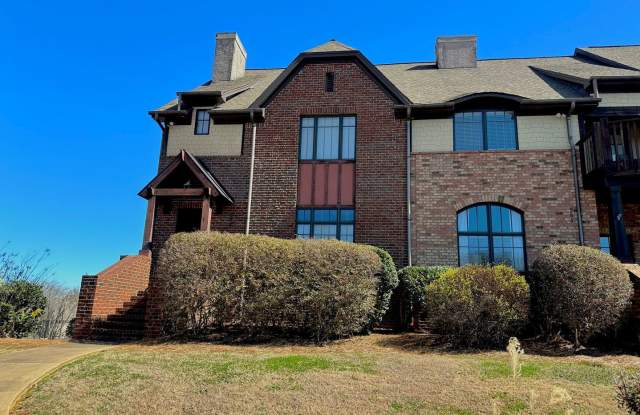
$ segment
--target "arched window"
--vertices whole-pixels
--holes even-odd
[[[478,204],[466,208],[460,211],[457,216],[458,244],[459,262],[461,266],[466,264],[499,263],[506,263],[521,271],[525,271],[525,255],[524,230],[522,214],[514,209],[498,204]]]

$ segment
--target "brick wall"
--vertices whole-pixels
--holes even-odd
[[[539,250],[550,243],[578,243],[578,237],[573,180],[569,150],[520,150],[518,151],[422,153],[412,155],[412,203],[414,219],[413,254],[416,264],[433,265],[458,265],[456,211],[472,204],[482,202],[499,202],[516,207],[524,212],[525,234],[528,264],[533,263]],[[583,190],[581,194],[586,243],[591,246],[598,246],[598,223],[595,193]]]
[[[123,304],[129,301],[141,291],[148,288],[151,259],[150,255],[144,254],[143,255],[127,256],[95,276],[83,276],[81,285],[74,329],[74,338],[86,338],[92,336],[93,321],[97,319],[104,319],[111,315],[116,314]]]

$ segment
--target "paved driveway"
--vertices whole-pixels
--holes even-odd
[[[28,349],[0,354],[0,415],[8,414],[11,405],[16,397],[26,388],[32,385],[38,378],[66,362],[79,356],[89,353],[102,350],[113,346],[102,344],[88,344],[68,342],[59,344]]]

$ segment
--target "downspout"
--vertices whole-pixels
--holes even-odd
[[[592,77],[592,88],[594,95],[595,98],[599,98],[599,91],[598,84],[598,80],[595,76],[593,79]]]
[[[255,155],[256,131],[256,123],[254,119],[254,113],[252,110],[250,113],[250,120],[252,124],[252,130],[251,153],[250,163],[249,182],[248,196],[247,209],[247,215],[246,220],[245,233],[247,236],[250,232],[250,223],[252,203],[252,193],[254,173]]]
[[[580,187],[577,168],[577,158],[571,125],[571,116],[575,109],[575,101],[571,101],[571,105],[566,117],[566,122],[567,134],[571,152],[571,157],[573,177],[576,202],[576,209],[578,225],[579,239],[579,244],[584,246],[584,230],[582,212],[581,204]]]
[[[250,162],[249,183],[247,207],[247,212],[245,230],[245,235],[249,235],[250,231],[250,224],[252,201],[252,194],[254,170],[255,158],[256,127],[256,123],[254,119],[254,112],[252,109],[250,113],[250,121],[252,125],[251,155]],[[243,319],[244,309],[244,302],[246,286],[246,276],[245,272],[248,259],[248,246],[245,246],[243,259],[242,274],[243,278],[241,287],[240,300],[240,319]]]
[[[408,266],[412,266],[412,220],[411,197],[411,150],[412,130],[411,107],[407,105],[407,118],[406,122],[407,132],[406,154],[407,158],[406,165],[406,185],[407,221],[407,256]]]

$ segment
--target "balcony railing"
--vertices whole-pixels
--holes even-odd
[[[579,142],[585,176],[598,172],[606,174],[620,174],[627,173],[636,174],[640,173],[640,119],[611,120],[605,119],[599,119],[587,123],[585,127],[586,137]]]

